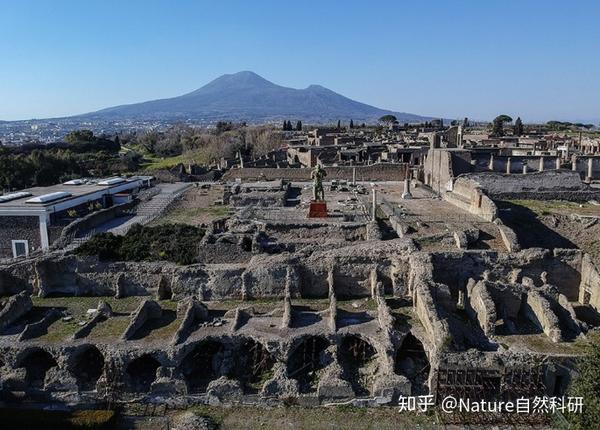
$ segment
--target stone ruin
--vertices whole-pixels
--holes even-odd
[[[242,206],[266,193],[272,198],[289,189],[278,185],[272,189],[247,191],[248,197],[234,199],[238,208],[230,218],[212,223],[197,249],[200,263],[183,266],[162,262],[112,262],[75,255],[72,250],[63,250],[0,266],[0,394],[6,402],[56,402],[72,404],[102,404],[134,401],[177,405],[241,403],[271,405],[290,402],[308,406],[341,402],[372,406],[395,403],[400,395],[431,393],[437,397],[450,394],[476,398],[517,397],[521,395],[562,395],[568,387],[577,353],[572,343],[585,341],[585,332],[598,325],[600,275],[593,261],[580,250],[530,248],[521,250],[471,249],[466,238],[451,251],[424,250],[410,235],[384,237],[381,224],[370,219],[368,195],[362,203],[365,215],[348,221],[343,213],[326,220],[307,220],[297,207]]]

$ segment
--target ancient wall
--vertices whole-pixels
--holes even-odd
[[[40,238],[39,217],[35,216],[17,216],[13,217],[3,216],[0,219],[0,258],[13,258],[12,245],[12,240],[27,240],[29,244],[29,251],[30,253],[40,248],[41,244]]]
[[[471,173],[459,177],[455,182],[470,180],[477,185],[490,197],[494,199],[527,199],[550,200],[569,200],[574,201],[591,199],[600,197],[600,191],[592,189],[581,181],[578,173],[568,170],[552,170],[522,175],[510,175],[493,172]]]
[[[437,149],[430,149],[427,154],[424,164],[424,174],[425,184],[432,188],[436,193],[440,194],[446,191],[448,188],[454,175],[452,169],[451,155],[449,151]]]
[[[559,289],[569,300],[577,301],[581,279],[580,271],[582,263],[582,254],[581,250],[559,249],[552,251],[541,249],[532,248],[509,254],[499,253],[481,253],[476,251],[454,252],[441,252],[432,254],[433,270],[433,280],[449,286],[453,295],[457,296],[459,290],[465,287],[469,278],[481,279],[487,274],[491,279],[507,283],[518,281],[525,277],[532,278],[538,287],[542,285],[542,274],[546,272],[546,279],[548,284],[556,285]],[[462,270],[454,270],[458,266]]]
[[[62,229],[59,236],[55,241],[50,241],[51,244],[56,247],[64,247],[69,243],[71,239],[75,237],[82,232],[87,231],[110,220],[123,215],[124,211],[131,209],[136,206],[136,202],[130,202],[95,211],[81,218],[74,221]]]
[[[589,255],[585,254],[582,259],[581,270],[581,286],[579,298],[580,303],[589,304],[599,311],[600,311],[600,272]]]
[[[487,221],[494,221],[497,217],[497,208],[493,201],[484,193],[477,182],[470,180],[468,176],[460,176],[454,180],[452,187],[452,191],[441,194],[445,200],[462,209]]]
[[[325,167],[327,174],[326,180],[338,179],[351,181],[353,178],[353,169],[356,169],[356,181],[399,181],[404,179],[406,172],[406,163],[380,163],[367,166],[329,166]],[[284,179],[292,181],[310,181],[311,169],[305,168],[243,168],[241,169],[231,169],[224,175],[223,179],[228,180],[234,180],[238,178],[245,181],[260,180],[271,180]]]

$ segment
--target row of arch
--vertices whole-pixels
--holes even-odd
[[[251,338],[245,338],[240,342],[233,344],[217,338],[207,338],[189,347],[182,359],[175,369],[175,373],[185,382],[188,393],[202,393],[206,391],[210,382],[222,376],[238,380],[246,393],[256,393],[273,374],[273,368],[277,360],[264,344]],[[296,340],[290,350],[285,364],[288,377],[298,380],[299,392],[306,393],[316,390],[319,371],[327,366],[333,358],[327,351],[332,344],[325,336],[306,336]],[[355,393],[359,395],[369,395],[370,386],[366,377],[370,366],[376,365],[377,351],[369,341],[357,335],[347,335],[341,338],[337,351],[337,358],[344,372],[344,379],[351,382]],[[87,345],[78,349],[67,361],[67,369],[74,378],[80,391],[94,391],[100,378],[105,375],[107,363],[104,355],[95,345]],[[412,382],[425,383],[429,372],[429,363],[422,343],[409,332],[395,355],[395,371],[408,377]],[[149,392],[162,364],[154,353],[145,353],[128,362],[118,376],[126,391],[141,393]],[[47,371],[60,365],[51,353],[39,347],[34,347],[22,352],[17,358],[15,367],[25,369],[27,386],[36,389],[43,389]]]

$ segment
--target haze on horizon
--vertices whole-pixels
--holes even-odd
[[[115,0],[81,2],[70,0],[57,2],[28,0],[3,2],[0,23],[0,120],[70,116],[118,105],[177,96],[194,90],[223,74],[249,69],[277,84],[297,88],[317,84],[364,103],[384,109],[445,118],[469,118],[487,120],[502,112],[529,122],[553,119],[599,123],[600,119],[600,58],[596,55],[600,44],[600,30],[596,24],[600,4],[591,0],[573,1],[432,1],[419,3],[347,1],[337,3],[310,1],[287,5],[276,1],[171,2],[160,0],[119,2]]]

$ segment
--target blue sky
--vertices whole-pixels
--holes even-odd
[[[343,1],[328,0],[293,2],[274,1],[126,0],[0,0],[0,119],[8,120],[72,115],[115,105],[179,95],[193,90],[223,74],[249,69],[280,85],[302,88],[317,83],[357,100],[388,109],[451,118],[467,117],[486,120],[501,112],[530,121],[554,119],[600,120],[600,1],[590,0],[555,1],[551,0]]]

